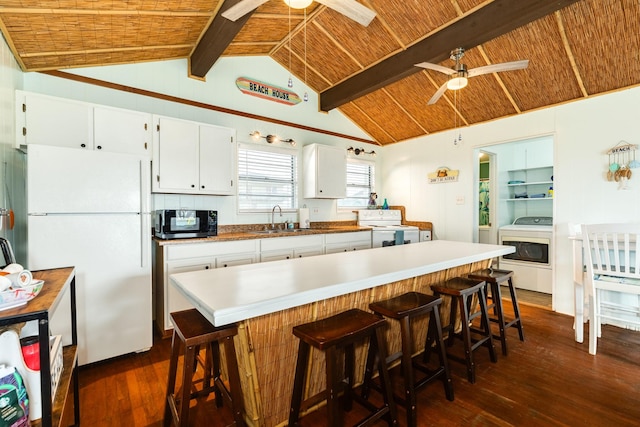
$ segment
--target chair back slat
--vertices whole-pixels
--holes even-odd
[[[588,275],[601,275],[632,278],[640,278],[640,258],[637,254],[640,243],[640,223],[630,224],[586,224],[582,226],[583,242]]]

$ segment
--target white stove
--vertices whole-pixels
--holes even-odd
[[[382,247],[399,245],[419,242],[419,228],[415,226],[409,226],[401,224],[402,219],[400,210],[383,210],[378,209],[374,210],[358,210],[358,225],[363,226],[372,227],[372,247]]]

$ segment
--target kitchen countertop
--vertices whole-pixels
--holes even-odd
[[[323,228],[321,227],[305,229],[296,229],[296,231],[282,231],[277,233],[267,234],[260,234],[255,232],[265,229],[263,225],[258,228],[246,225],[247,229],[243,230],[241,226],[221,226],[231,228],[231,231],[219,231],[218,235],[204,238],[170,239],[169,240],[153,237],[153,240],[161,246],[170,245],[195,243],[216,242],[272,238],[298,236],[307,235],[354,232],[371,230],[371,227],[364,227],[353,225],[334,226]]]
[[[292,259],[175,274],[170,276],[171,285],[176,287],[215,327],[342,295],[491,258],[514,252],[513,246],[492,245],[438,240],[413,244]]]

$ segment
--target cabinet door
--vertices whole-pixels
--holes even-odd
[[[275,261],[280,260],[289,259],[293,258],[293,250],[274,250],[272,251],[265,251],[261,252],[261,262]]]
[[[231,267],[231,266],[251,264],[257,262],[257,257],[255,253],[249,253],[245,254],[234,254],[216,258],[216,267],[219,268]]]
[[[348,243],[334,243],[330,244],[326,244],[325,249],[325,253],[328,254],[341,252],[345,252],[349,251],[350,248]]]
[[[182,193],[196,193],[199,180],[198,173],[198,146],[199,132],[197,123],[160,117],[158,121],[159,129],[157,129],[157,147],[154,147],[154,160],[153,165],[154,171],[152,183],[152,191],[157,192]]]
[[[30,94],[26,93],[17,107],[18,114],[23,114],[23,129],[16,129],[23,136],[19,138],[20,143],[31,144],[51,145],[64,147],[93,149],[92,108],[89,104],[68,100]],[[23,102],[25,106],[24,111],[21,105]]]
[[[100,107],[95,107],[93,113],[94,127],[94,149],[146,156],[151,157],[151,144],[150,134],[151,116],[146,113],[112,108]]]
[[[319,255],[323,255],[324,253],[323,247],[307,247],[305,248],[300,248],[294,249],[294,257],[299,258]]]
[[[221,195],[232,195],[234,191],[233,185],[235,168],[236,148],[234,135],[235,131],[232,129],[214,126],[200,125],[199,132],[199,192],[203,193]]]
[[[362,242],[355,242],[350,245],[350,250],[357,251],[355,250],[360,250],[371,249],[371,241],[364,241]]]
[[[318,196],[324,198],[344,198],[346,195],[346,151],[341,148],[328,146],[318,145],[317,170],[317,186]]]
[[[192,304],[188,302],[170,281],[169,276],[172,274],[195,271],[213,268],[213,262],[201,260],[199,261],[186,261],[171,263],[167,263],[165,282],[166,289],[165,314],[165,330],[173,328],[169,314],[172,312],[193,308]]]

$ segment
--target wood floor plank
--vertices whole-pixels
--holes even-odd
[[[592,357],[588,352],[588,343],[574,343],[573,317],[562,315],[536,305],[522,304],[521,308],[526,342],[520,342],[515,328],[508,330],[508,357],[501,354],[500,343],[496,342],[498,363],[491,363],[486,350],[477,352],[477,383],[469,384],[466,379],[466,370],[463,364],[451,361],[455,398],[453,402],[446,401],[441,383],[431,384],[418,393],[418,426],[457,426],[461,425],[506,427],[513,426],[637,426],[640,414],[640,333],[609,326],[603,326],[603,335],[598,344],[598,354]],[[81,424],[91,426],[129,426],[160,427],[162,419],[171,340],[158,338],[149,352],[129,355],[80,368],[79,377],[80,382]],[[227,407],[218,410],[211,397],[192,402],[192,426],[224,426],[232,420]],[[301,426],[325,426],[324,412],[320,410],[301,419]],[[364,412],[355,404],[354,409],[345,417],[347,422],[359,420]],[[399,409],[400,426],[406,426],[404,410]],[[584,335],[588,338],[588,325]]]

